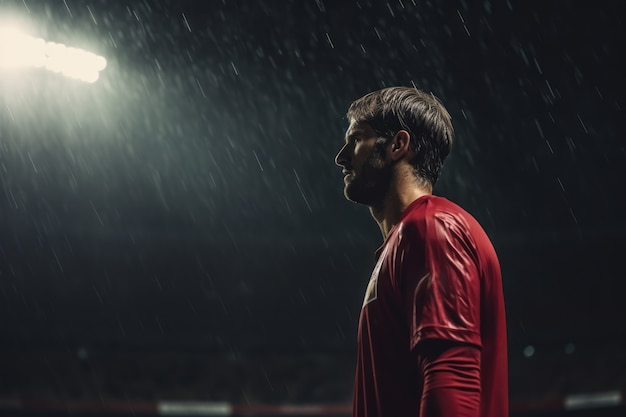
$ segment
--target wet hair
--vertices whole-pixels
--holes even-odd
[[[388,140],[401,130],[407,131],[410,135],[411,146],[415,152],[415,157],[410,162],[414,169],[414,173],[419,180],[424,181],[432,188],[438,179],[445,159],[451,150],[454,134],[451,117],[439,99],[433,95],[418,89],[406,87],[391,87],[369,93],[353,102],[349,108],[347,114],[348,120],[354,120],[358,123],[364,122],[369,124],[376,134]]]

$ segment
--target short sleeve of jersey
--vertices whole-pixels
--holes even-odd
[[[440,212],[429,213],[427,207],[425,215],[417,218],[408,218],[404,226],[400,246],[399,280],[410,330],[411,350],[425,339],[438,339],[471,344],[481,348],[480,323],[480,290],[481,286],[477,252],[469,234],[468,228],[461,217],[454,213]]]

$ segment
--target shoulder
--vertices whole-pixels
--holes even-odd
[[[431,195],[421,198],[414,207],[410,207],[410,211],[408,211],[402,221],[404,230],[409,234],[413,235],[417,234],[428,240],[450,233],[454,234],[463,235],[470,234],[477,224],[476,220],[462,208],[456,204],[442,197]]]
[[[484,231],[475,219],[460,206],[442,197],[434,196],[426,196],[422,202],[414,207],[408,212],[403,220],[402,237],[405,242],[419,245],[425,249],[427,254],[433,255],[444,253],[463,253],[471,259],[479,263],[480,253],[488,249],[491,245]]]

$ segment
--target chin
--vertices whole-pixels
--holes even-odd
[[[369,189],[362,187],[358,187],[351,183],[347,183],[344,189],[344,195],[346,199],[353,202],[358,204],[362,204],[368,206],[372,206],[376,204],[380,199],[376,197],[377,193],[373,189]]]

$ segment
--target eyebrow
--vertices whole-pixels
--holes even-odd
[[[366,132],[363,130],[358,128],[353,130],[348,130],[345,135],[345,139],[346,143],[349,139],[355,138],[357,136],[361,136]]]

